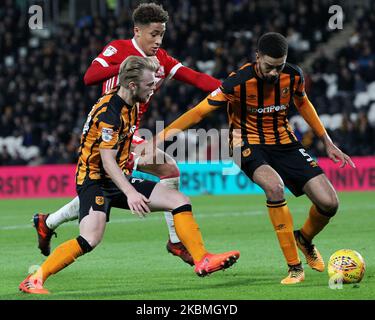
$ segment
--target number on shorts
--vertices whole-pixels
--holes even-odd
[[[309,162],[313,161],[313,160],[309,154],[307,154],[305,149],[301,148],[299,150],[304,157],[306,157],[306,161]]]

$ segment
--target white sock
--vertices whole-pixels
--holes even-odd
[[[54,229],[66,222],[73,220],[78,219],[79,213],[79,209],[80,205],[79,201],[79,197],[77,196],[70,202],[55,212],[49,215],[46,221],[47,226],[51,229]]]
[[[166,211],[164,213],[165,219],[167,223],[169,234],[170,240],[172,243],[176,243],[181,242],[176,233],[172,212]],[[168,189],[179,190],[180,177],[175,177],[173,178],[162,179],[161,178],[160,183],[167,187]]]

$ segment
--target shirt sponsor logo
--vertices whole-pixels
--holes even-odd
[[[263,107],[257,108],[249,107],[248,110],[249,111],[252,113],[271,113],[275,112],[282,111],[286,110],[288,108],[288,104],[284,105],[285,104],[278,106],[280,105],[275,106],[275,105]]]
[[[109,128],[103,128],[102,131],[102,137],[103,141],[108,142],[112,140],[113,136],[113,129]]]
[[[113,55],[117,53],[117,49],[114,47],[110,45],[110,47],[109,45],[103,53],[104,56],[108,57]]]

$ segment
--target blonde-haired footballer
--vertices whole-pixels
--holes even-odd
[[[102,83],[102,94],[117,86],[119,81],[119,68],[122,62],[129,56],[137,56],[152,57],[158,60],[160,67],[156,73],[157,81],[155,92],[171,78],[193,86],[208,93],[216,89],[221,82],[209,75],[194,70],[182,64],[161,47],[169,18],[169,14],[161,5],[154,3],[140,3],[133,13],[134,35],[133,39],[118,39],[111,41],[93,61],[84,76],[85,85],[94,85]],[[75,198],[56,211],[48,214],[36,213],[33,217],[33,221],[38,237],[38,246],[42,254],[46,256],[50,254],[51,241],[52,235],[56,235],[55,231],[62,223],[79,218],[79,197]],[[180,178],[179,168],[174,160],[166,154],[162,155],[167,159],[163,164],[150,164],[142,162],[138,154],[131,152],[126,168],[130,171],[135,170],[148,173],[160,178],[160,182],[170,189],[179,190]],[[167,224],[169,235],[166,247],[168,252],[180,258],[189,265],[194,265],[193,259],[176,235],[172,215],[167,210],[164,215]],[[136,146],[146,142],[137,131],[140,127],[142,118],[147,112],[150,105],[150,100],[146,103],[140,103],[138,116],[136,124],[136,131],[133,137],[132,145]]]
[[[119,76],[120,81],[119,86],[102,96],[90,112],[82,133],[79,157],[76,172],[76,185],[80,202],[79,223],[80,234],[77,238],[64,242],[56,248],[35,273],[28,276],[21,282],[19,289],[25,293],[38,294],[46,294],[50,292],[44,287],[44,282],[51,276],[74,262],[78,257],[87,253],[94,249],[102,240],[106,224],[109,219],[111,207],[129,209],[143,218],[152,211],[168,210],[172,213],[176,230],[178,236],[193,258],[195,267],[194,271],[201,277],[219,270],[227,268],[236,262],[240,255],[239,251],[232,251],[220,254],[210,254],[205,248],[199,228],[192,214],[192,207],[189,199],[177,190],[171,190],[159,183],[134,178],[126,175],[126,164],[128,159],[138,111],[138,104],[147,102],[154,91],[156,86],[155,73],[159,67],[154,59],[134,56],[130,56],[121,64]]]

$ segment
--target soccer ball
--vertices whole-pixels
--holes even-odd
[[[365,271],[365,262],[363,258],[357,251],[349,249],[341,249],[332,254],[329,260],[328,267],[328,274],[331,279],[338,279],[342,280],[342,283],[359,283],[362,279],[364,275]]]

